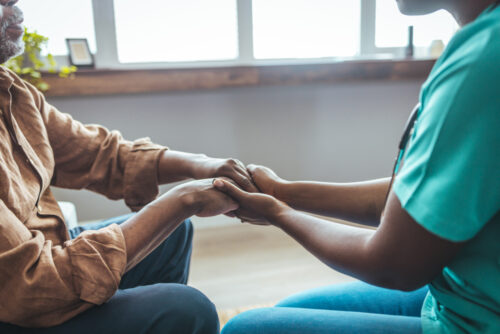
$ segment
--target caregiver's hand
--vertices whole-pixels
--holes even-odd
[[[279,190],[282,186],[288,182],[277,175],[274,171],[267,167],[259,165],[251,164],[247,166],[247,170],[254,182],[261,192],[270,195],[274,197],[279,198]]]
[[[216,179],[214,182],[214,187],[228,196],[238,203],[239,208],[235,213],[242,221],[252,223],[250,224],[263,225],[272,224],[280,214],[292,209],[290,208],[284,203],[269,195],[260,193],[249,193],[239,188],[226,180],[220,179]]]

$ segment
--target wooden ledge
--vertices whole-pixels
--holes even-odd
[[[224,67],[181,69],[120,70],[79,70],[74,79],[62,79],[53,74],[44,73],[44,78],[51,87],[45,95],[54,97],[59,96],[80,96],[130,94],[178,91],[209,90],[230,87],[273,85],[295,85],[315,83],[337,83],[366,80],[400,80],[423,79],[428,75],[436,60],[363,60],[343,61],[325,64],[256,66],[242,67]]]

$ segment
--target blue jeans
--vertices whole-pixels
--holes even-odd
[[[229,321],[223,329],[221,334],[249,334],[253,333],[266,334],[322,334],[349,333],[392,334],[421,333],[420,313],[423,302],[428,290],[427,286],[412,292],[404,292],[375,287],[362,282],[355,282],[324,287],[297,294],[287,298],[279,303],[274,307],[251,310],[238,315]]]
[[[188,277],[192,243],[193,227],[188,219],[180,225],[161,245],[136,266],[123,276],[118,290],[110,300],[102,305],[94,307],[82,313],[60,325],[48,328],[38,329],[28,329],[8,324],[0,323],[0,333],[53,334],[122,333],[203,334],[219,333],[219,324],[215,306],[199,291],[185,285]],[[113,223],[122,223],[132,215],[126,215],[98,223],[86,225],[70,230],[70,235],[73,239],[85,230],[93,230],[101,228]]]

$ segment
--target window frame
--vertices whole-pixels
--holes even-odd
[[[94,56],[96,69],[128,70],[133,69],[167,69],[190,68],[236,67],[247,66],[310,64],[326,64],[345,60],[382,59],[398,59],[404,55],[404,47],[385,48],[375,47],[376,0],[360,0],[360,37],[359,54],[352,58],[329,57],[321,58],[281,59],[255,59],[253,53],[253,27],[252,0],[237,0],[238,50],[238,57],[233,60],[209,61],[163,62],[123,63],[119,62],[118,53],[116,27],[114,12],[114,0],[92,0],[92,4],[97,52]],[[57,55],[56,60],[63,65],[68,63],[67,55]],[[421,49],[415,48],[415,54],[423,54]]]

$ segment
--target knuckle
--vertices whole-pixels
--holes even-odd
[[[225,163],[221,165],[217,168],[217,173],[219,174],[223,174],[231,169],[231,167],[226,163]]]
[[[237,159],[231,158],[230,158],[226,160],[226,163],[231,166],[236,166],[238,163]]]
[[[246,185],[250,185],[253,183],[246,177],[242,177],[242,182]]]
[[[240,185],[241,186],[246,190],[247,190],[251,189],[252,185],[252,183],[246,178],[241,178],[240,183],[239,181]]]

